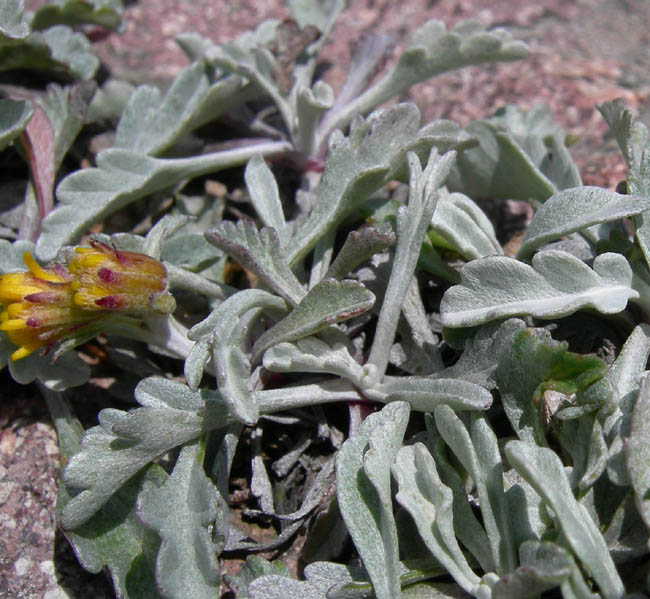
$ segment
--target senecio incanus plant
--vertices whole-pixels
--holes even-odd
[[[289,3],[292,19],[268,22],[224,45],[187,33],[178,40],[191,62],[163,96],[156,88],[108,81],[100,88],[91,83],[97,66],[86,39],[67,25],[87,22],[116,28],[122,11],[119,2],[66,2],[45,6],[27,19],[18,0],[0,8],[0,59],[22,68],[51,68],[80,80],[64,87],[52,84],[35,98],[0,100],[0,150],[26,159],[32,171],[17,219],[3,220],[0,259],[0,360],[19,383],[37,382],[57,428],[63,465],[56,517],[83,566],[92,572],[109,571],[117,597],[214,598],[229,588],[237,599],[440,597],[606,599],[647,597],[650,512],[650,396],[646,367],[650,346],[650,133],[618,100],[599,107],[628,164],[627,194],[582,185],[560,130],[544,106],[524,112],[510,106],[463,129],[447,120],[422,125],[413,104],[377,107],[416,83],[464,65],[524,58],[526,47],[503,31],[464,21],[449,31],[437,20],[418,28],[393,66],[380,73],[392,42],[382,35],[361,42],[339,95],[316,76],[318,56],[343,2]],[[89,344],[101,344],[124,380],[107,391],[119,395],[135,371],[134,407],[102,409],[96,426],[83,431],[70,406],[90,394],[89,368],[78,356]],[[515,256],[508,256],[476,199],[528,201],[537,209]],[[55,176],[74,143],[86,123],[113,131],[113,145],[94,156],[94,167],[60,173],[54,201]],[[242,166],[247,193],[207,192],[205,176]],[[300,580],[283,563],[254,556],[288,548],[302,532]],[[211,125],[227,114],[243,128],[241,137],[216,143]],[[141,233],[99,234],[80,242],[92,225],[114,226],[117,211]],[[249,554],[240,573],[221,577],[219,560]],[[278,183],[272,167],[278,163],[298,174]],[[254,540],[260,525],[276,535]],[[245,493],[229,494],[244,477]]]

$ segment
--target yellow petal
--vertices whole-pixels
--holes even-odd
[[[40,279],[46,281],[57,283],[65,282],[62,277],[52,272],[46,270],[39,266],[32,256],[29,252],[24,252],[23,257],[24,261],[30,272]]]
[[[23,346],[11,354],[11,361],[17,361],[31,354],[36,348],[30,348]]]
[[[11,320],[6,320],[0,324],[0,330],[4,331],[8,331],[25,329],[27,325],[24,320],[20,319],[9,319]]]

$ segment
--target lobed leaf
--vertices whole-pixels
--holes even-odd
[[[377,227],[364,227],[357,231],[351,231],[348,235],[345,242],[327,272],[327,278],[343,279],[359,265],[371,258],[375,254],[383,251],[394,244],[396,238],[389,223],[385,223]]]
[[[94,76],[99,66],[99,60],[92,52],[91,44],[84,34],[75,32],[69,27],[62,25],[58,25],[49,28],[40,34],[36,33],[29,39],[36,39],[41,36],[51,54],[51,59],[64,66],[75,76],[83,80],[89,80]],[[46,59],[44,54],[40,54],[40,60]]]
[[[30,31],[29,24],[25,21],[23,16],[24,6],[23,0],[6,0],[0,7],[0,47],[12,44],[18,44],[28,36]]]
[[[525,328],[525,323],[519,319],[510,319],[503,322],[495,322],[481,326],[471,338],[465,341],[464,351],[454,365],[435,373],[435,378],[452,379],[460,379],[480,385],[490,390],[496,386],[495,374],[503,352],[510,348],[515,334]]]
[[[484,572],[494,572],[496,567],[489,540],[485,529],[474,510],[466,486],[467,474],[463,467],[450,461],[450,455],[446,444],[435,424],[433,413],[426,413],[425,417],[426,435],[426,444],[434,460],[441,482],[450,489],[453,495],[453,520],[454,530],[459,542],[475,557]]]
[[[211,347],[214,366],[221,395],[236,417],[243,422],[254,424],[258,417],[258,409],[250,385],[251,365],[247,354],[243,348],[247,327],[242,325],[242,319],[250,312],[250,323],[263,309],[283,313],[286,308],[285,301],[265,291],[249,289],[240,291],[223,302],[206,318],[191,329],[187,337],[193,340],[198,340],[186,362],[185,369],[189,379],[188,383],[196,389],[210,355]]]
[[[118,124],[115,139],[115,147],[149,155],[157,155],[173,145],[180,137],[228,110],[232,101],[239,93],[243,85],[242,80],[237,77],[226,77],[212,82],[204,61],[198,60],[191,65],[185,68],[174,80],[163,98],[157,88],[145,85],[139,86],[130,96]]]
[[[110,572],[112,581],[118,595],[127,599],[153,599],[155,586],[153,564],[159,541],[155,533],[146,530],[135,515],[135,501],[143,481],[160,485],[168,477],[162,468],[152,465],[126,484],[88,521],[74,531],[65,531],[66,536],[82,566],[89,572],[98,573],[107,568]],[[61,464],[66,463],[79,449],[79,442],[84,429],[72,413],[64,398],[58,393],[46,391],[44,395],[55,425],[59,442],[59,457]],[[64,484],[60,482],[57,499],[57,515],[71,498]]]
[[[614,221],[639,214],[650,209],[650,198],[636,195],[622,195],[599,187],[584,186],[561,191],[549,198],[535,214],[524,235],[518,255],[519,259],[525,260],[543,245],[577,231],[581,231],[591,226]]]
[[[139,495],[137,505],[138,515],[144,524],[158,533],[162,542],[156,558],[156,578],[162,597],[181,599],[190,595],[197,598],[213,599],[220,591],[219,568],[210,529],[216,517],[218,504],[216,487],[203,471],[202,456],[204,449],[197,440],[182,448],[171,475],[161,486],[145,482]]]
[[[366,114],[382,103],[399,94],[419,82],[424,81],[444,72],[468,65],[489,62],[517,60],[527,56],[527,47],[522,42],[512,39],[508,33],[501,29],[486,31],[484,26],[476,21],[466,21],[459,23],[448,32],[442,22],[437,20],[430,20],[417,30],[411,37],[406,48],[390,71],[348,104],[345,109],[340,111],[332,128],[345,126],[357,114]]]
[[[59,204],[43,221],[42,230],[37,246],[37,255],[45,260],[52,259],[62,245],[74,242],[93,224],[136,200],[174,185],[184,180],[241,164],[253,155],[280,152],[288,147],[282,142],[270,142],[239,149],[203,155],[195,158],[173,159],[157,159],[123,149],[109,149],[99,154],[96,161],[97,167],[76,171],[63,180],[57,189]]]
[[[361,284],[351,280],[337,281],[330,279],[324,279],[312,288],[308,292],[298,305],[285,317],[268,330],[257,339],[253,348],[253,361],[255,362],[272,346],[282,342],[292,341],[312,335],[333,324],[362,314],[371,308],[374,303],[374,296]]]
[[[441,303],[441,317],[444,327],[464,327],[477,325],[499,318],[527,314],[540,318],[555,318],[569,315],[582,308],[590,307],[608,315],[625,310],[628,300],[639,298],[638,292],[631,287],[632,271],[626,259],[619,254],[608,253],[598,256],[593,263],[593,269],[569,253],[556,250],[547,250],[534,255],[531,266],[514,259],[500,256],[482,258],[466,264],[461,271],[461,283],[447,291]]]
[[[253,221],[244,218],[235,223],[224,221],[215,229],[210,230],[205,233],[205,238],[212,244],[239,262],[242,266],[255,274],[271,288],[293,305],[297,305],[304,297],[306,292],[302,285],[292,271],[283,250],[279,235],[274,228],[265,227],[258,231]]]
[[[391,173],[403,164],[407,149],[419,136],[419,112],[413,104],[401,104],[389,110],[375,112],[366,119],[358,117],[351,126],[347,138],[340,132],[332,135],[329,140],[329,149],[322,178],[318,187],[314,208],[307,219],[300,227],[289,244],[289,259],[292,264],[304,257],[328,231],[335,231],[342,220],[350,214],[387,181]]]
[[[625,107],[624,99],[618,98],[611,101],[602,103],[597,106],[619,146],[629,169],[635,172],[639,171],[641,165],[642,155],[650,142],[650,134],[646,126],[633,116],[632,112]]]
[[[257,214],[265,226],[276,230],[282,246],[288,239],[288,231],[279,194],[278,185],[273,173],[260,155],[256,155],[249,160],[246,166],[244,177],[252,202]]]
[[[270,562],[265,559],[255,555],[248,555],[242,567],[238,574],[225,574],[224,579],[235,594],[236,599],[248,599],[248,588],[251,582],[258,578],[269,575],[274,575],[282,577],[286,580],[290,579],[289,572],[285,564],[279,560]]]
[[[408,206],[398,208],[396,226],[397,242],[390,275],[380,312],[373,343],[368,360],[376,369],[379,378],[385,373],[389,354],[394,339],[402,304],[407,296],[424,237],[436,207],[439,195],[438,191],[447,176],[456,156],[456,152],[450,152],[441,157],[434,149],[430,154],[426,169],[422,170],[419,160],[414,153],[407,154],[410,172]]]
[[[273,372],[296,372],[327,373],[346,378],[355,384],[360,385],[366,373],[364,368],[356,361],[343,344],[336,344],[332,346],[316,337],[306,337],[293,343],[278,343],[265,352],[263,362],[265,368]]]
[[[52,357],[39,350],[18,361],[9,361],[9,355],[17,348],[6,341],[2,345],[2,349],[7,351],[0,358],[0,364],[8,364],[9,371],[13,379],[20,384],[28,384],[36,380],[40,381],[45,387],[54,391],[60,391],[82,385],[88,381],[91,372],[89,366],[81,360],[77,354],[69,352],[57,357],[56,361],[52,362]],[[1,338],[6,339],[4,332]]]
[[[55,84],[48,85],[47,95],[43,96],[39,103],[45,112],[54,132],[54,145],[53,152],[55,169],[58,170],[64,157],[84,125],[89,101],[95,89],[94,83],[84,82],[65,87],[61,87]]]
[[[339,509],[371,580],[377,599],[391,599],[400,595],[400,584],[398,567],[399,559],[397,532],[392,510],[390,468],[396,457],[408,422],[409,410],[408,403],[396,402],[384,407],[381,412],[372,414],[365,419],[358,434],[345,442],[337,455],[337,494]]]
[[[289,0],[288,4],[293,20],[294,18],[302,30],[309,25],[315,26],[322,34],[327,34],[336,20],[339,14],[345,8],[345,2],[342,0],[326,0],[322,2],[312,2],[304,0]]]
[[[561,547],[551,542],[526,541],[520,548],[520,565],[510,574],[497,581],[492,589],[492,599],[537,599],[542,593],[560,585],[570,576],[573,565],[573,561],[567,551]]]
[[[528,200],[533,199],[541,204],[558,190],[579,186],[581,182],[579,174],[564,143],[564,132],[553,123],[553,115],[548,106],[542,105],[523,111],[511,105],[507,105],[488,118],[473,122],[466,129],[466,133],[479,140],[479,144],[461,154],[449,178],[449,188],[467,193],[470,197],[486,197]]]
[[[470,567],[456,538],[454,529],[452,505],[452,492],[439,478],[434,460],[423,444],[417,442],[414,446],[401,447],[392,468],[393,474],[397,480],[398,488],[396,499],[410,514],[424,543],[432,554],[465,591],[474,596],[480,585],[480,579]]]
[[[20,69],[52,70],[62,72],[77,78],[87,80],[92,78],[99,65],[99,61],[91,52],[90,42],[83,34],[75,32],[67,26],[60,25],[49,28],[44,32],[35,32],[23,39],[14,39],[12,43],[3,45],[0,38],[0,71]]]
[[[82,439],[80,452],[74,455],[64,471],[63,480],[66,486],[74,495],[61,512],[60,523],[66,529],[73,529],[83,524],[125,483],[142,468],[162,454],[199,436],[203,433],[228,425],[227,406],[215,392],[192,392],[184,385],[163,379],[151,378],[142,380],[136,391],[136,398],[146,406],[127,413],[117,410],[107,409],[100,411],[100,425],[87,430]]]
[[[364,388],[364,395],[373,400],[388,403],[394,401],[403,401],[408,403],[413,410],[428,412],[433,410],[436,406],[443,404],[459,410],[486,410],[492,405],[492,395],[483,387],[473,383],[458,379],[411,377],[384,377],[383,382]]]
[[[442,192],[431,221],[429,237],[436,245],[455,251],[468,260],[472,260],[491,255],[502,255],[503,251],[496,237],[494,228],[484,212],[468,197],[463,194]]]
[[[586,510],[574,497],[561,460],[552,450],[521,441],[509,441],[504,448],[509,462],[517,471],[535,490],[552,509],[556,520],[567,542],[584,567],[600,588],[602,594],[605,599],[621,599],[626,592],[609,553],[605,540]]]
[[[120,26],[123,10],[123,4],[121,0],[63,0],[56,3],[48,3],[40,6],[33,15],[30,24],[33,30],[43,30],[55,25],[62,24],[72,26],[87,25],[85,24],[95,25],[115,30]]]
[[[630,484],[625,463],[624,443],[623,439],[629,435],[630,425],[633,409],[639,393],[641,375],[646,371],[647,360],[650,355],[650,326],[641,322],[632,332],[626,341],[616,360],[602,380],[595,384],[592,393],[596,399],[603,396],[605,407],[603,411],[608,415],[603,425],[609,448],[608,477],[617,484],[624,485]]]
[[[497,574],[502,576],[512,571],[516,563],[516,558],[513,534],[511,528],[503,484],[503,469],[496,436],[485,417],[477,414],[469,414],[469,424],[465,424],[448,405],[440,405],[433,410],[437,429],[442,437],[473,480],[478,494],[483,524],[487,533]]]

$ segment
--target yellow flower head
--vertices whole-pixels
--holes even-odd
[[[85,310],[106,310],[133,313],[145,313],[153,311],[169,315],[175,308],[175,302],[167,288],[167,273],[164,265],[152,258],[143,254],[119,250],[97,241],[91,241],[91,248],[76,248],[76,254],[69,263],[68,268],[74,279],[71,284],[75,292],[74,297],[75,304]]]
[[[73,300],[74,293],[71,287],[71,277],[65,268],[59,265],[44,269],[40,267],[29,253],[24,253],[24,259],[29,271],[10,273],[0,276],[0,299],[3,309],[0,313],[0,330],[6,332],[11,342],[20,347],[11,356],[14,361],[25,357],[40,347],[52,344],[69,331],[90,319],[75,307]]]
[[[119,250],[94,240],[89,248],[76,248],[76,253],[67,266],[59,265],[41,268],[29,253],[23,254],[28,271],[8,273],[0,277],[0,330],[6,333],[13,344],[19,347],[11,356],[14,361],[25,357],[42,346],[52,347],[58,341],[79,339],[78,330],[93,323],[91,327],[83,330],[91,336],[114,322],[118,314],[143,315],[149,313],[169,314],[175,309],[175,302],[167,289],[167,275],[165,267],[161,263],[146,255]]]

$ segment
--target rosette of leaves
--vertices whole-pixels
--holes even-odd
[[[361,46],[339,97],[313,78],[318,52],[341,7],[340,3],[290,3],[295,23],[270,22],[230,44],[218,46],[192,35],[180,40],[193,62],[163,95],[151,86],[139,86],[130,96],[119,119],[112,147],[98,154],[95,166],[69,174],[57,188],[58,206],[50,212],[42,188],[34,188],[36,251],[44,261],[111,214],[143,198],[174,196],[173,208],[145,235],[117,234],[102,241],[163,259],[181,311],[144,341],[177,360],[153,362],[154,375],[141,377],[146,355],[142,347],[120,347],[122,363],[139,370],[135,408],[101,409],[97,425],[83,432],[60,392],[67,385],[39,366],[29,373],[41,381],[58,431],[64,464],[57,516],[85,569],[109,571],[118,597],[216,597],[224,588],[218,561],[234,553],[281,549],[302,529],[307,533],[305,580],[291,579],[283,566],[250,556],[240,574],[224,579],[236,597],[447,597],[512,598],[549,596],[619,598],[648,591],[648,392],[645,377],[650,335],[637,316],[646,309],[649,278],[643,219],[650,208],[646,175],[647,130],[616,103],[603,109],[630,166],[630,195],[582,186],[561,134],[541,108],[525,114],[510,108],[463,131],[446,121],[422,126],[415,106],[399,104],[385,111],[374,108],[419,81],[464,64],[520,58],[524,47],[504,33],[465,22],[448,31],[437,21],[423,25],[393,68],[372,81],[388,41],[376,38]],[[262,137],[233,147],[180,152],[201,126],[260,96],[270,98],[280,119],[254,115],[247,124]],[[482,195],[530,200],[538,209],[515,258],[505,257],[492,224],[475,201]],[[246,162],[247,218],[228,220],[224,202],[191,195],[187,182]],[[81,122],[68,107],[65,93],[52,93],[42,108],[52,125],[50,164],[59,164]],[[297,153],[299,166],[316,159],[323,173],[305,172],[299,192],[289,198],[264,158]],[[262,542],[236,523],[229,492],[243,470],[250,491],[245,516],[271,525],[277,534]],[[32,120],[29,104],[7,104],[6,143],[11,143]],[[15,268],[25,240],[6,245],[3,271]],[[25,30],[19,15],[4,28],[17,39]],[[248,284],[224,277],[235,263]],[[199,318],[189,319],[190,297],[201,306]],[[585,336],[580,316],[595,330]]]

